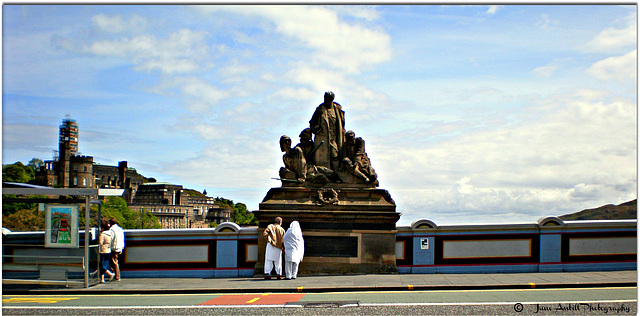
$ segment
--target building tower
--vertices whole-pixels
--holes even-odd
[[[70,165],[71,157],[76,155],[78,152],[78,126],[75,120],[73,120],[67,115],[60,126],[59,133],[59,167],[58,184],[66,188],[72,186],[70,174]]]

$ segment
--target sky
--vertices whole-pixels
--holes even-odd
[[[557,216],[609,204],[618,204],[637,199],[637,7],[633,5],[147,5],[2,5],[2,163],[27,162],[34,158],[50,161],[57,146],[58,127],[67,115],[79,124],[79,151],[106,166],[125,161],[140,174],[246,204],[249,210],[256,210],[269,189],[280,186],[278,170],[283,164],[278,142],[282,134],[297,140],[326,91],[333,91],[346,114],[346,128],[365,140],[367,152],[382,188],[389,191],[402,215],[398,225],[407,226],[419,219],[430,219],[438,225],[535,222],[544,216]]]

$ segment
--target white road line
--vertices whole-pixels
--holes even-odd
[[[293,305],[280,304],[276,305],[194,305],[172,306],[159,306],[155,305],[151,306],[89,306],[84,307],[80,306],[2,306],[2,309],[38,309],[47,308],[76,310],[74,309],[102,310],[106,307],[110,309],[139,309],[162,308],[170,309],[191,308],[286,308],[303,308],[303,305]],[[611,304],[620,303],[637,303],[637,300],[599,300],[595,301],[583,300],[581,301],[560,301],[538,302],[469,302],[447,303],[359,303],[359,306],[448,306],[465,306],[488,305],[513,305],[519,303],[526,305],[539,304],[556,304],[560,303],[564,304],[587,303],[607,303]],[[352,308],[356,306],[345,306],[337,308]]]

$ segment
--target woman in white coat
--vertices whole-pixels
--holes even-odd
[[[284,239],[285,257],[285,279],[295,279],[297,276],[299,264],[302,260],[304,255],[304,241],[300,225],[298,221],[293,221],[288,229],[285,233],[283,239]]]

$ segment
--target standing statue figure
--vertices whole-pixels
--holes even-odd
[[[355,134],[352,130],[345,132],[345,142],[343,146],[342,157],[342,167],[358,178],[361,181],[368,184],[372,184],[378,187],[377,175],[371,165],[371,163],[365,150],[365,141],[360,137],[355,138]]]
[[[317,107],[309,123],[311,131],[315,135],[314,140],[314,145],[318,148],[315,153],[315,165],[319,167],[324,167],[336,171],[338,170],[340,154],[344,140],[345,114],[340,104],[333,102],[335,96],[333,92],[327,91],[324,95],[324,102]],[[324,145],[320,145],[323,141]]]
[[[279,175],[283,182],[296,182],[301,184],[305,182],[306,178],[307,168],[303,151],[298,147],[291,148],[291,140],[286,134],[280,137],[280,145],[281,151],[286,153],[283,156],[283,160],[285,167],[280,168]]]

